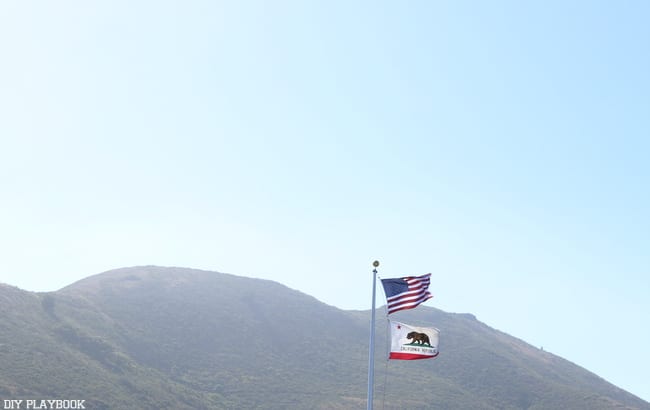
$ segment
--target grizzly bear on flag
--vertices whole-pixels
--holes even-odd
[[[412,339],[412,343],[431,346],[429,336],[426,334],[413,331],[407,334],[407,339]]]

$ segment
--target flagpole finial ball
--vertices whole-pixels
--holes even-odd
[[[380,265],[379,261],[375,261],[374,260],[373,265],[375,268],[379,266]]]

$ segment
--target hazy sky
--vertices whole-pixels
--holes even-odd
[[[434,298],[425,304],[454,312],[470,312],[489,325],[572,361],[650,401],[650,214],[650,1],[274,1],[39,1],[9,0],[0,2],[0,281],[34,291],[56,290],[86,276],[119,267],[148,264],[199,268],[275,280],[343,309],[370,308],[372,260],[379,259],[382,278],[431,272]]]

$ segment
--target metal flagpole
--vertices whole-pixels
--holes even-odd
[[[367,410],[373,410],[374,374],[374,353],[375,331],[375,310],[376,288],[377,267],[379,266],[379,261],[374,261],[372,293],[372,300],[371,317],[369,357],[368,374],[368,382],[367,405]]]

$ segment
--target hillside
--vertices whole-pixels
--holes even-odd
[[[369,312],[343,311],[275,282],[204,271],[176,268],[140,267],[120,269],[89,277],[53,293],[32,293],[4,285],[0,286],[0,399],[37,398],[85,398],[87,408],[126,409],[189,409],[194,408],[235,409],[365,409]],[[441,355],[433,361],[385,362],[386,323],[380,320],[377,327],[376,400],[379,409],[385,397],[385,409],[419,409],[650,409],[650,404],[610,384],[592,373],[477,321],[472,315],[447,313],[430,307],[396,313],[396,319],[415,324],[433,325],[441,329]]]

